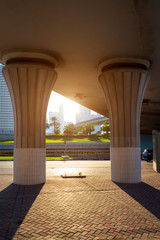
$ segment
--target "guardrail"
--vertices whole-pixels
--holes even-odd
[[[64,143],[47,143],[46,146],[46,155],[49,156],[59,155],[65,153],[72,155],[85,154],[109,154],[110,152],[110,143],[102,142],[81,142],[75,143],[71,142],[68,142]],[[12,143],[1,143],[0,146],[0,156],[5,156],[3,155],[12,156],[13,154],[14,144]]]

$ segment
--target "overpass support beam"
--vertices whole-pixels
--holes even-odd
[[[142,102],[145,90],[149,79],[149,75],[147,71],[146,71],[149,66],[149,62],[141,59],[136,59],[121,58],[117,59],[113,59],[105,61],[99,65],[102,73],[99,78],[100,82],[104,92],[108,108],[111,124],[111,180],[116,182],[123,183],[137,183],[141,181],[141,170],[140,137],[140,118]]]
[[[55,82],[57,75],[54,69],[54,60],[44,54],[35,53],[37,54],[23,52],[13,53],[14,52],[4,55],[6,65],[3,70],[3,72],[11,97],[13,107],[15,124],[14,147],[14,183],[22,185],[31,185],[43,183],[45,182],[46,174],[46,163],[45,158],[46,154],[45,139],[45,130],[46,112],[49,98]]]

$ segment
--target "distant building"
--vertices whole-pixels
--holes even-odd
[[[13,138],[14,134],[14,121],[12,105],[10,95],[6,83],[2,74],[2,71],[3,65],[0,65],[0,140],[6,140],[12,138]]]
[[[60,124],[60,129],[61,133],[63,133],[63,129],[66,124],[65,125],[64,116],[64,107],[62,103],[59,107],[59,112],[51,112],[50,110],[49,114],[48,124],[49,122],[49,124],[52,123],[52,117],[56,117],[58,121]],[[53,134],[54,131],[54,127],[50,127],[47,131],[46,129],[47,134]]]
[[[91,110],[81,105],[80,106],[79,113],[76,114],[76,123],[88,120],[91,118]]]
[[[92,110],[91,110],[81,105],[80,104],[80,109],[79,113],[76,114],[76,124],[79,123],[90,120],[100,118],[103,116],[99,114],[94,112],[94,114]],[[48,114],[47,121],[49,124],[52,123],[52,117],[56,117],[60,124],[60,128],[62,134],[65,126],[74,122],[65,122],[64,119],[64,108],[63,104],[61,104],[58,112],[54,112],[50,111]],[[95,131],[91,133],[96,133],[101,131],[101,124],[96,124],[98,125],[93,124],[95,129]],[[53,126],[46,130],[47,135],[48,134],[53,134],[54,132],[54,128]]]
[[[77,123],[89,120],[96,118],[103,116],[97,113],[95,113],[93,114],[91,110],[85,107],[80,105],[80,109],[79,113],[76,114],[76,123]]]
[[[101,131],[101,127],[102,123],[97,121],[98,122],[94,123],[93,122],[92,120],[100,118],[104,119],[103,118],[105,117],[99,114],[94,112],[94,113],[91,112],[93,111],[83,106],[80,106],[80,110],[79,113],[76,114],[76,124],[80,123],[84,123],[83,122],[85,123],[81,125],[89,124],[90,122],[94,125],[94,129],[96,129],[91,133],[93,134],[102,132]]]

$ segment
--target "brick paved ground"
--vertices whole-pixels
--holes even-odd
[[[151,163],[142,162],[142,183],[138,184],[116,184],[110,181],[110,167],[89,169],[83,169],[87,176],[83,179],[76,178],[64,179],[57,175],[56,169],[52,169],[52,174],[48,174],[46,185],[30,186],[20,186],[12,184],[12,174],[3,172],[0,176],[1,180],[0,185],[0,240],[7,239],[53,239],[57,240],[82,239],[92,240],[111,239],[160,239],[160,174],[153,172]]]

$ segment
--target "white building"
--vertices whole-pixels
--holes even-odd
[[[2,69],[3,65],[0,65],[0,140],[4,140],[9,138],[13,138],[14,134],[14,121],[12,105],[10,96],[6,83],[2,74]]]
[[[60,124],[60,129],[61,133],[63,133],[63,129],[66,124],[65,125],[64,116],[64,107],[62,103],[59,107],[59,111],[57,112],[51,112],[50,110],[49,115],[49,119],[48,123],[51,124],[52,122],[52,117],[56,117],[58,121]],[[46,132],[49,134],[53,134],[54,130],[54,127],[53,126],[49,128]]]
[[[76,114],[76,123],[77,123],[89,120],[96,118],[103,116],[97,113],[95,113],[93,114],[91,110],[81,105],[80,104],[80,109],[79,113]]]
[[[76,114],[76,124],[82,122],[98,118],[98,117],[102,117],[103,116],[95,112],[93,114],[92,110],[89,109],[81,105],[80,104],[80,109],[79,113]],[[99,124],[95,125],[94,123],[94,128],[95,130],[91,133],[94,134],[101,131],[101,124],[97,125]]]

